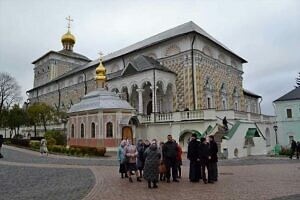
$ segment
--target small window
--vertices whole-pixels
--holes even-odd
[[[84,138],[84,124],[81,124],[81,138]]]
[[[108,122],[106,125],[106,137],[110,138],[113,137],[113,126],[112,122]]]
[[[226,110],[226,101],[224,99],[222,102],[222,109],[225,110]]]
[[[237,112],[238,108],[238,103],[236,101],[234,104],[234,110],[236,110]]]
[[[292,109],[288,109],[286,110],[287,114],[287,118],[292,118]]]
[[[74,125],[74,124],[72,124],[71,129],[71,138],[74,138],[75,133],[74,135],[75,130]]]
[[[207,99],[207,108],[210,109],[211,107],[211,98],[209,96]]]
[[[94,138],[95,138],[95,123],[92,123],[91,126],[91,137]]]

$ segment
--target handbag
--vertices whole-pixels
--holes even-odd
[[[159,167],[159,173],[166,173],[166,167],[164,163],[162,162],[164,161],[161,161]]]

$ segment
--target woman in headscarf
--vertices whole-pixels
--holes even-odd
[[[145,160],[144,173],[144,177],[148,182],[148,188],[151,188],[153,182],[153,188],[157,188],[158,187],[157,184],[159,177],[159,167],[161,154],[160,153],[157,146],[156,140],[152,140],[151,143],[151,145],[146,150],[144,154]]]
[[[42,139],[40,142],[40,152],[42,156],[45,152],[48,157],[48,152],[47,143],[46,139]]]
[[[120,163],[119,172],[121,174],[121,178],[124,178],[124,174],[125,176],[126,178],[126,165],[125,161],[126,161],[125,157],[125,153],[124,149],[126,145],[127,141],[126,143],[126,140],[122,140],[118,149],[118,153],[117,155],[119,163]]]

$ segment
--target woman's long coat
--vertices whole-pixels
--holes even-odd
[[[159,167],[161,154],[160,154],[156,144],[154,144],[149,147],[149,149],[148,147],[144,154],[145,160],[144,173],[143,177],[147,180],[149,181],[158,182],[159,176]]]

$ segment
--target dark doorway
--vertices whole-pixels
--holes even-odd
[[[152,101],[149,101],[147,105],[147,113],[145,114],[150,115],[152,112]]]

